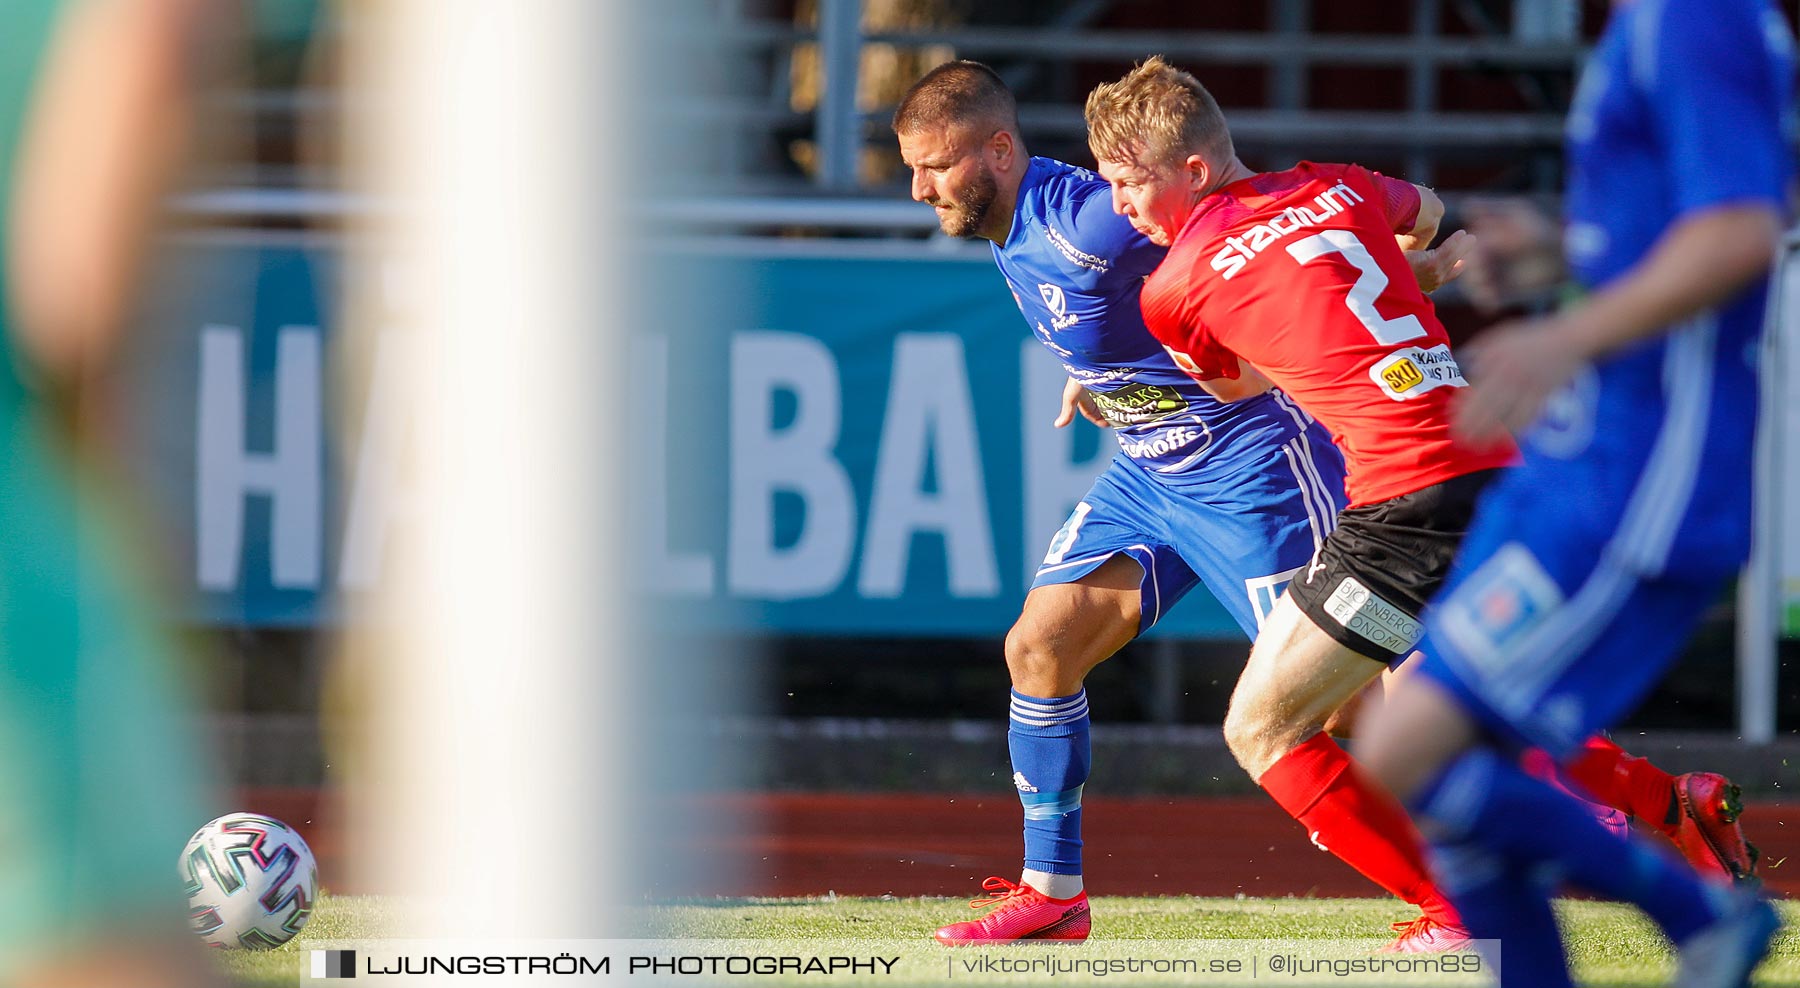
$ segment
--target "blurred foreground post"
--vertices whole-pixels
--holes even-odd
[[[610,391],[597,377],[621,327],[605,315],[621,243],[604,197],[621,186],[600,146],[615,129],[620,87],[602,78],[620,36],[609,6],[574,0],[475,5],[401,0],[366,11],[374,20],[355,34],[351,84],[370,98],[349,134],[351,164],[375,200],[388,204],[352,277],[352,351],[395,347],[405,368],[413,426],[394,504],[397,562],[372,613],[359,616],[345,666],[367,743],[352,770],[352,844],[370,887],[424,897],[410,918],[415,935],[442,937],[578,937],[610,932],[626,789],[616,756],[628,697],[614,674],[626,662],[618,573],[600,564],[614,559],[619,431],[605,427],[598,400]]]

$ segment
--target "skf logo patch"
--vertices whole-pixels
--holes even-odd
[[[1390,390],[1397,392],[1404,392],[1422,383],[1425,377],[1414,362],[1403,357],[1382,371],[1381,375]]]
[[[1467,383],[1447,345],[1439,344],[1428,348],[1408,347],[1396,351],[1374,364],[1369,371],[1370,379],[1395,401],[1407,401],[1440,387],[1464,387]]]

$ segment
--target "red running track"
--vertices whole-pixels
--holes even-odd
[[[717,896],[892,895],[972,896],[988,874],[1017,878],[1020,852],[1020,809],[1013,797],[894,794],[757,793],[692,797],[658,808],[657,817],[671,821],[664,850],[690,865],[684,873],[705,877],[654,890],[654,896],[695,895]],[[1265,797],[1089,798],[1084,801],[1087,885],[1099,895],[1375,896],[1381,891],[1342,863],[1311,845],[1301,827]],[[296,825],[316,851],[325,887],[342,893],[362,890],[345,877],[333,806],[312,789],[246,791],[241,808],[272,815]],[[1800,804],[1751,800],[1744,821],[1749,838],[1764,851],[1762,873],[1768,889],[1785,896],[1800,894]],[[712,834],[695,836],[678,822],[708,821]]]

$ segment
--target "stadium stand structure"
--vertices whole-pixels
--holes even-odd
[[[1452,191],[1552,194],[1559,182],[1561,128],[1577,65],[1598,25],[1595,12],[1571,0],[1413,0],[1403,3],[1272,0],[1256,4],[1179,4],[1136,0],[996,0],[975,4],[938,0],[703,0],[694,19],[671,19],[667,42],[697,56],[682,68],[710,75],[710,95],[666,108],[684,120],[704,122],[717,182],[705,198],[658,204],[655,215],[672,222],[727,229],[850,229],[919,236],[933,224],[892,194],[903,185],[886,120],[899,93],[922,70],[954,56],[989,61],[1021,97],[1021,121],[1035,151],[1077,162],[1088,159],[1079,102],[1088,89],[1151,52],[1200,72],[1230,115],[1240,149],[1254,167],[1282,165],[1297,157],[1352,159]],[[244,89],[217,94],[214,110],[246,117],[257,140],[244,158],[213,175],[213,187],[182,197],[180,210],[195,220],[279,225],[345,218],[371,206],[337,192],[328,159],[307,149],[357,107],[336,85],[325,50],[347,27],[340,11],[323,4],[314,23],[264,25],[255,74]]]

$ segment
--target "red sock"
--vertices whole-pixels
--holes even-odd
[[[1329,851],[1399,899],[1418,905],[1433,920],[1461,926],[1459,915],[1431,880],[1423,859],[1421,838],[1397,799],[1363,776],[1340,746],[1321,731],[1273,764],[1259,782],[1278,804],[1305,827],[1315,844]]]
[[[1642,757],[1634,757],[1609,740],[1596,736],[1588,739],[1563,768],[1564,772],[1581,787],[1603,803],[1627,813],[1647,824],[1666,831],[1672,830],[1679,822],[1673,778]]]

